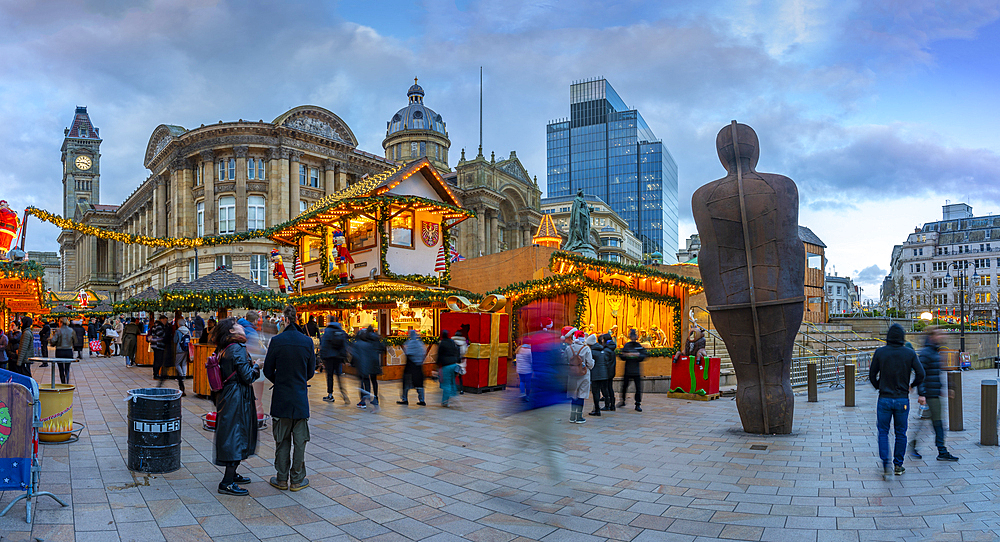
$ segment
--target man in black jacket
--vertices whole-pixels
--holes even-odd
[[[334,403],[333,388],[333,380],[335,376],[344,401],[349,405],[349,398],[345,390],[341,379],[343,365],[346,360],[348,343],[348,336],[339,323],[331,316],[330,320],[325,329],[320,342],[320,357],[325,367],[326,372],[327,394],[322,400]]]
[[[906,445],[907,417],[909,413],[909,391],[923,382],[925,375],[924,369],[913,350],[905,346],[905,332],[899,324],[893,324],[887,332],[886,341],[887,345],[876,350],[872,357],[869,375],[870,382],[879,392],[877,407],[877,421],[879,454],[882,461],[884,476],[900,475],[906,472],[903,463]],[[888,434],[890,422],[894,424],[896,438],[892,460],[894,468],[890,470]],[[910,379],[911,371],[917,375],[911,383]]]
[[[958,457],[951,455],[945,446],[945,438],[941,402],[942,388],[939,349],[945,338],[944,333],[940,328],[932,327],[927,329],[925,345],[918,354],[921,363],[925,371],[925,377],[919,388],[919,404],[926,409],[935,433],[935,443],[938,450],[937,460],[942,461],[958,461]],[[911,441],[911,455],[917,459],[922,459],[916,448],[917,438],[927,424],[927,419],[920,416]]]
[[[51,327],[49,323],[43,320],[43,324],[39,332],[39,337],[41,344],[41,357],[48,358],[48,343],[51,332]],[[40,368],[48,367],[48,362],[42,362]]]
[[[642,394],[641,364],[647,357],[646,349],[638,342],[638,336],[635,329],[631,329],[629,333],[629,340],[620,350],[618,356],[625,361],[624,377],[621,389],[621,398],[617,405],[619,407],[624,407],[628,385],[631,380],[634,384],[635,390],[634,396],[635,408],[636,412],[642,412],[641,406]]]
[[[270,484],[278,489],[296,491],[309,487],[309,481],[305,475],[304,459],[305,445],[310,439],[308,426],[309,408],[307,381],[315,374],[316,362],[313,342],[294,325],[288,325],[283,331],[271,339],[264,362],[264,376],[274,383],[270,413],[273,419],[272,427],[275,444],[275,465],[277,476],[270,478]],[[289,306],[283,311],[288,322],[296,322],[296,308]]]

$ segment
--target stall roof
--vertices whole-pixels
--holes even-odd
[[[189,283],[178,282],[167,286],[162,290],[173,292],[192,292],[223,291],[228,290],[255,293],[267,292],[271,290],[234,273],[225,268],[221,268]]]
[[[468,291],[432,286],[420,283],[382,277],[375,278],[320,292],[290,297],[289,302],[298,308],[305,310],[332,310],[356,307],[358,305],[385,305],[400,302],[439,304],[443,306],[448,297],[458,295],[477,300],[483,296]]]

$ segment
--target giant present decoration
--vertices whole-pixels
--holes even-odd
[[[721,367],[721,359],[704,357],[699,360],[697,356],[678,356],[672,364],[670,387],[671,394],[686,394],[704,396],[711,396],[719,394],[719,387]]]
[[[453,312],[441,313],[441,329],[448,330],[452,335],[464,326],[468,326],[468,349],[465,356],[466,362],[466,373],[462,378],[463,386],[472,391],[488,391],[499,388],[505,388],[507,383],[507,365],[509,349],[509,314],[497,312],[503,309],[506,300],[501,296],[489,296],[478,305],[471,303],[466,299],[456,296],[448,299],[448,304]]]

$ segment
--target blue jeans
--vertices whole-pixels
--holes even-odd
[[[449,399],[457,394],[456,385],[456,371],[459,365],[455,364],[451,364],[441,368],[439,372],[439,379],[442,392],[442,396],[441,403],[443,406],[448,404]]]
[[[877,404],[877,422],[879,455],[884,466],[889,465],[889,453],[888,434],[891,419],[895,430],[895,443],[892,462],[897,466],[902,466],[906,445],[907,422],[909,411],[909,397],[899,398],[887,398],[879,397]]]
[[[518,373],[519,380],[520,394],[526,397],[530,395],[531,373],[521,374],[523,373]]]

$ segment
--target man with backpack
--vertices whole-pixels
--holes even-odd
[[[308,382],[315,373],[316,358],[312,340],[293,325],[289,325],[270,341],[264,363],[264,376],[274,383],[270,413],[273,419],[273,435],[275,443],[275,462],[276,476],[271,478],[270,483],[274,488],[298,491],[310,485],[304,467],[305,444],[310,440],[308,424],[309,413]],[[283,312],[288,322],[296,322],[296,308],[288,305]]]
[[[571,400],[571,413],[570,422],[580,424],[586,423],[583,414],[584,401],[590,393],[590,370],[594,365],[594,360],[592,352],[587,342],[588,335],[584,332],[574,329],[572,333],[573,340],[563,351],[563,358],[566,362],[568,371],[567,388],[568,395]],[[596,344],[596,335],[592,342]]]
[[[349,398],[342,383],[342,368],[347,356],[348,337],[341,325],[335,318],[331,316],[320,341],[320,357],[325,367],[327,387],[327,395],[322,400],[331,403],[335,402],[333,394],[333,380],[335,375],[344,402],[349,404]]]
[[[178,384],[179,388],[182,393],[182,397],[186,396],[184,381],[186,375],[186,371],[190,358],[189,348],[190,342],[190,332],[184,319],[178,318],[176,321],[178,326],[173,336],[174,356],[174,367],[177,374]],[[158,382],[158,387],[162,385],[164,378]]]

